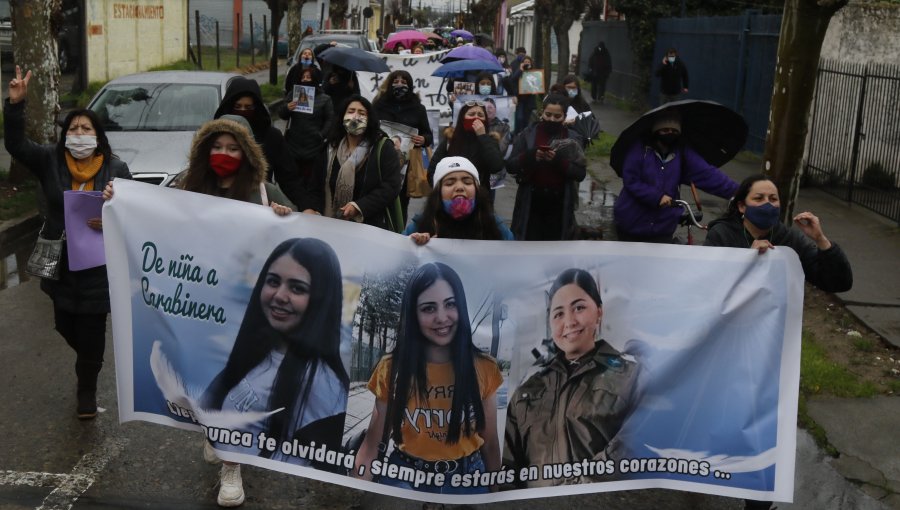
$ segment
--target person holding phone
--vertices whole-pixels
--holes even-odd
[[[512,230],[517,240],[570,240],[575,238],[577,227],[574,216],[576,196],[576,184],[586,177],[586,165],[581,137],[563,125],[568,99],[558,94],[550,94],[545,100],[541,121],[529,127],[516,137],[510,156],[506,160],[507,171],[519,182],[512,222]]]

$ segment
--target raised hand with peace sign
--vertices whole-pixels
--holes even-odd
[[[9,82],[8,95],[10,103],[13,104],[19,103],[25,99],[27,92],[28,84],[32,76],[31,70],[27,71],[23,79],[21,67],[16,65],[15,70],[16,77]]]

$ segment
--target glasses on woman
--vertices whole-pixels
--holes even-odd
[[[471,101],[467,101],[463,104],[467,107],[471,107],[476,106],[485,107],[485,102],[477,100],[469,100]]]

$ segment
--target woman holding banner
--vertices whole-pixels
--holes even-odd
[[[414,147],[418,149],[431,147],[433,143],[433,136],[426,109],[414,87],[414,81],[410,73],[404,70],[397,70],[390,73],[383,82],[375,99],[373,105],[381,121],[389,121],[408,126],[417,130],[418,134],[410,137]],[[406,220],[409,201],[406,179],[403,179],[400,194],[400,198],[404,221]]]
[[[225,115],[216,120],[209,121],[198,129],[193,139],[189,160],[189,166],[180,184],[184,190],[271,207],[276,214],[283,216],[292,213],[293,205],[277,186],[265,180],[267,165],[262,148],[254,140],[249,123],[243,116]],[[245,498],[240,471],[240,464],[225,462],[220,471],[220,486],[216,501],[220,506],[233,507],[241,505]],[[208,442],[204,441],[204,458],[210,463],[219,463],[218,459]],[[110,200],[113,196],[114,190],[111,181],[103,191],[103,199]]]
[[[99,190],[109,181],[117,177],[130,179],[131,175],[126,164],[113,155],[102,122],[92,110],[76,110],[69,113],[63,123],[58,142],[53,145],[40,145],[27,138],[25,132],[25,99],[32,74],[29,70],[23,78],[20,67],[16,65],[14,78],[9,82],[8,99],[4,106],[5,146],[10,155],[25,166],[40,182],[47,208],[45,222],[39,235],[43,239],[63,239],[62,251],[56,264],[57,278],[41,277],[41,288],[53,301],[55,328],[76,353],[77,399],[76,412],[79,420],[95,419],[97,412],[96,392],[98,375],[102,367],[106,341],[106,323],[110,308],[108,279],[105,265],[76,271],[69,268],[65,237],[64,192],[70,190]],[[87,221],[89,227],[99,230],[102,226],[101,218],[93,218]]]
[[[512,151],[506,162],[507,171],[516,177],[518,185],[512,224],[512,230],[518,240],[570,240],[575,238],[577,226],[575,222],[576,183],[582,181],[586,174],[586,163],[583,151],[581,137],[563,125],[568,101],[558,94],[551,94],[545,99],[541,121],[531,126],[516,137]]]
[[[840,247],[825,236],[818,217],[810,212],[803,212],[794,216],[793,227],[786,227],[779,221],[780,201],[777,186],[765,176],[760,174],[751,176],[741,182],[724,215],[709,224],[709,230],[704,245],[755,249],[762,255],[768,250],[783,246],[793,249],[799,257],[807,281],[826,292],[846,292],[852,287],[853,277],[849,261]],[[771,508],[771,502],[745,500],[745,510],[762,510]]]
[[[434,177],[435,185],[425,204],[422,214],[415,216],[405,230],[403,235],[409,235],[417,245],[424,245],[433,237],[456,239],[501,240],[514,240],[513,235],[500,218],[495,215],[488,194],[480,184],[478,172],[474,165],[466,158],[453,156],[443,158],[437,166]]]
[[[389,463],[427,473],[443,473],[446,484],[420,484],[415,490],[436,493],[488,493],[492,486],[454,487],[449,483],[452,475],[492,472],[500,470],[500,456],[496,422],[496,392],[502,383],[502,376],[495,360],[477,350],[473,343],[465,295],[461,280],[454,270],[442,263],[430,263],[422,266],[410,277],[403,295],[398,343],[392,353],[381,359],[369,382],[369,389],[375,394],[376,402],[366,435],[356,459],[354,473],[360,478],[371,480],[374,461],[382,462],[391,438],[396,446],[388,458]],[[379,483],[413,490],[413,484],[382,475]]]
[[[527,486],[558,485],[599,481],[615,471],[609,461],[617,446],[616,437],[634,404],[632,394],[636,383],[637,365],[621,356],[617,350],[598,337],[603,313],[601,296],[596,282],[591,274],[581,269],[571,268],[560,273],[549,289],[548,321],[556,353],[550,361],[518,387],[508,403],[503,464],[517,471],[533,465],[543,474],[543,464],[577,463],[582,467],[581,473],[566,478],[527,481]]]
[[[439,145],[433,155],[429,167],[429,176],[432,181],[437,166],[444,157],[451,156],[461,156],[472,162],[477,169],[480,183],[490,183],[490,176],[501,172],[504,168],[503,154],[501,153],[498,139],[488,131],[488,121],[486,103],[477,99],[464,103],[458,114],[455,126],[452,130],[448,129],[446,142]]]

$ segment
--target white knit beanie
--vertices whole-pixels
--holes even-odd
[[[454,156],[450,156],[440,160],[436,166],[433,180],[435,187],[439,186],[442,179],[449,173],[460,171],[465,171],[474,177],[476,185],[480,185],[478,172],[473,163],[468,159],[464,157]]]

